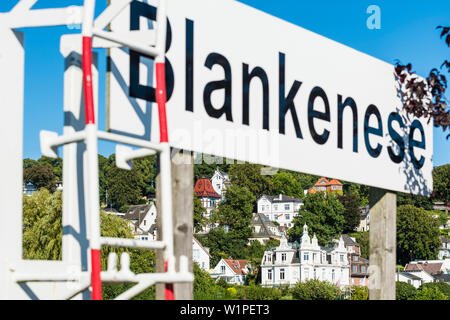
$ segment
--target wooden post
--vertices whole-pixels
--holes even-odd
[[[189,271],[193,272],[192,252],[193,222],[193,181],[194,177],[193,162],[193,157],[191,152],[186,152],[180,151],[172,159],[172,179],[174,223],[174,254],[176,258],[176,269],[179,270],[179,259],[182,255],[189,257]],[[193,283],[175,283],[174,290],[175,299],[180,300],[193,300]]]
[[[173,211],[174,215],[173,219],[174,229],[174,253],[176,260],[176,270],[179,271],[179,257],[183,255],[189,257],[189,271],[193,272],[192,253],[193,210],[193,160],[191,152],[180,152],[172,157],[172,181],[173,203]],[[175,299],[180,300],[193,300],[193,287],[192,283],[179,283],[174,285],[174,291]],[[156,272],[163,272],[164,268],[164,263],[163,252],[157,249],[156,256]],[[156,300],[164,300],[164,284],[156,284]],[[156,187],[157,207],[159,207],[161,197],[160,186],[160,177],[158,173],[156,180]],[[157,216],[157,223],[158,240],[162,239],[161,216]]]
[[[370,222],[369,245],[370,249],[369,266],[369,300],[395,300],[395,276],[396,254],[396,194],[385,190],[374,188],[370,188],[369,200],[370,204]]]

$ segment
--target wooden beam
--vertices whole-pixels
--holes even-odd
[[[396,194],[385,190],[371,187],[369,192],[370,214],[370,223],[369,240],[370,244],[369,271],[369,300],[395,300],[395,276],[396,254]]]
[[[174,253],[176,260],[176,270],[179,271],[179,257],[183,255],[189,257],[189,271],[193,273],[192,252],[193,210],[193,158],[191,152],[179,152],[172,157],[172,164],[171,168],[172,172],[173,215],[174,237]],[[193,300],[193,283],[179,283],[174,285],[175,300]],[[162,250],[157,250],[156,255],[156,264],[155,266],[156,272],[164,272],[164,259]],[[164,300],[164,294],[165,284],[156,284],[156,300]],[[156,182],[157,209],[161,201],[160,176],[157,173]],[[162,239],[161,219],[158,214],[157,221],[158,240]]]

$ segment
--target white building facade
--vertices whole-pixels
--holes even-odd
[[[215,191],[220,195],[222,200],[224,199],[224,194],[225,196],[226,189],[230,182],[230,179],[227,173],[224,172],[217,169],[214,173],[211,179],[211,183]]]
[[[303,204],[302,199],[290,197],[285,195],[280,194],[276,196],[267,195],[263,195],[257,202],[257,212],[263,214],[271,221],[275,221],[281,226],[287,227],[289,228],[293,226],[293,221],[294,217],[298,214],[298,211]]]
[[[209,249],[202,246],[200,242],[194,237],[193,238],[192,243],[193,247],[192,249],[193,257],[193,261],[197,263],[202,270],[209,272],[210,268],[210,260],[211,256],[209,252]]]
[[[347,251],[343,239],[335,240],[333,246],[324,248],[318,245],[318,241],[315,235],[311,239],[308,233],[308,228],[305,224],[299,247],[288,243],[287,239],[283,236],[280,242],[280,246],[268,251],[265,251],[261,265],[261,280],[262,286],[269,287],[274,287],[283,285],[287,285],[291,286],[298,282],[304,282],[314,279],[331,282],[341,287],[349,285],[350,271],[350,264],[347,257]]]

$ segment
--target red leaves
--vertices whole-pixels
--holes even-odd
[[[404,66],[397,61],[395,67],[395,73],[400,83],[404,86],[405,90],[401,93],[404,100],[404,108],[407,112],[412,114],[417,117],[427,117],[429,122],[433,118],[435,127],[442,127],[444,132],[450,128],[450,110],[448,107],[447,100],[445,96],[445,92],[447,88],[447,79],[439,70],[435,68],[431,70],[425,82],[421,80],[417,77],[413,77],[412,67],[411,62]],[[445,35],[445,42],[450,48],[450,27],[439,26],[435,29],[442,29],[440,36],[442,39]],[[446,60],[440,67],[442,70],[444,66],[450,73],[450,61]],[[450,134],[446,136],[449,140]]]

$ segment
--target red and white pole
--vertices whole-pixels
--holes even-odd
[[[95,122],[95,114],[93,84],[92,71],[92,31],[94,20],[95,0],[84,0],[84,16],[82,30],[82,64],[86,127],[85,125],[86,136],[87,168],[88,172],[87,191],[88,189],[87,198],[88,202],[87,209],[90,225],[91,270],[92,300],[102,300],[101,272],[100,243],[100,220],[98,166],[98,155],[97,126]]]
[[[168,141],[168,132],[166,110],[166,101],[165,62],[166,31],[167,27],[166,8],[167,4],[165,0],[159,2],[157,13],[157,31],[156,38],[158,56],[155,59],[156,83],[156,98],[158,109],[160,132],[160,143],[164,150],[160,154],[161,194],[161,206],[163,218],[162,226],[163,240],[166,244],[164,259],[165,272],[175,272],[173,233],[172,198],[172,192],[170,148]],[[175,300],[174,294],[173,283],[166,283],[165,290],[165,300]]]

